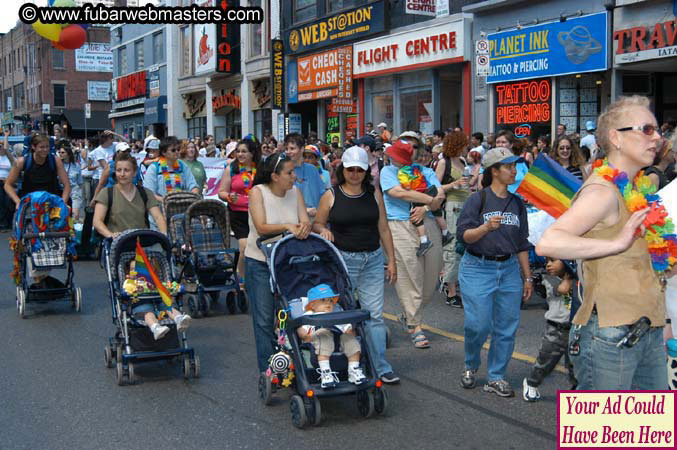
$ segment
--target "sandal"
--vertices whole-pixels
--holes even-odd
[[[414,333],[410,335],[411,338],[415,348],[421,349],[425,349],[430,347],[430,344],[425,335],[422,331],[419,331]]]

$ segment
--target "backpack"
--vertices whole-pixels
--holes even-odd
[[[144,215],[146,227],[150,229],[150,223],[148,217],[148,210],[147,206],[148,198],[147,193],[144,188],[137,185],[135,185],[136,188],[143,201],[144,205]],[[108,197],[107,200],[107,209],[105,217],[103,222],[107,225],[110,218],[111,209],[113,202],[113,186],[107,188]]]

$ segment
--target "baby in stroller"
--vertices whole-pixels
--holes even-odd
[[[335,329],[323,328],[316,329],[313,325],[303,325],[297,329],[297,334],[303,341],[312,343],[318,360],[321,385],[323,389],[332,388],[336,386],[339,380],[337,374],[330,369],[330,357],[334,349],[334,332],[340,332],[340,340],[342,349],[348,360],[348,381],[358,386],[367,380],[360,366],[360,345],[350,324],[333,325]],[[333,312],[339,297],[328,284],[319,284],[308,291],[307,300],[304,306],[305,311],[304,315],[323,314]]]
[[[162,339],[170,330],[170,328],[159,323],[156,311],[156,307],[150,303],[141,303],[132,307],[132,314],[138,317],[142,317],[147,326],[149,327],[156,341]],[[123,284],[123,288],[127,294],[132,295],[135,291],[139,294],[153,290],[151,281],[138,276],[132,277],[129,275],[136,272],[136,262],[132,259],[126,269],[126,278]],[[175,307],[166,307],[160,311],[160,314],[165,313],[176,323],[178,333],[186,331],[189,326],[192,319],[189,315],[181,313]],[[155,259],[150,257],[150,263],[155,273],[162,273]]]

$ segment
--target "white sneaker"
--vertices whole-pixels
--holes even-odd
[[[357,366],[358,367],[348,367],[348,381],[356,385],[360,385],[366,381],[366,376],[365,376],[361,367]]]
[[[539,401],[541,397],[538,388],[529,386],[527,382],[527,378],[524,378],[523,383],[523,399],[528,402],[534,402]]]
[[[330,370],[323,370],[318,367],[317,371],[320,375],[321,387],[322,389],[333,388],[337,385],[339,381],[336,373]]]
[[[185,332],[188,328],[192,319],[189,315],[185,314],[179,314],[174,320],[175,323],[177,327],[177,331],[180,333]]]
[[[161,325],[158,322],[151,327],[151,330],[153,334],[156,341],[162,339],[170,330],[167,326]]]

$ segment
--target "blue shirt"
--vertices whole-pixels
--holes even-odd
[[[301,191],[306,208],[317,208],[321,197],[326,189],[325,183],[322,179],[317,168],[312,165],[303,162],[301,165],[294,168],[296,179],[295,186]]]
[[[384,204],[388,220],[403,221],[408,221],[410,218],[411,203],[391,196],[387,193],[392,187],[401,186],[397,176],[398,168],[393,165],[383,166],[380,175],[380,181],[381,189],[384,194]],[[435,186],[439,189],[441,185],[434,171],[431,168],[423,167],[423,174],[427,182],[428,186]],[[429,217],[432,217],[432,213],[428,213]]]
[[[163,197],[167,195],[167,191],[163,176],[160,171],[158,162],[153,162],[148,168],[143,180],[143,186],[150,190],[155,194]],[[191,170],[186,164],[179,160],[181,179],[181,191],[190,191],[194,188],[198,188],[197,184]]]

